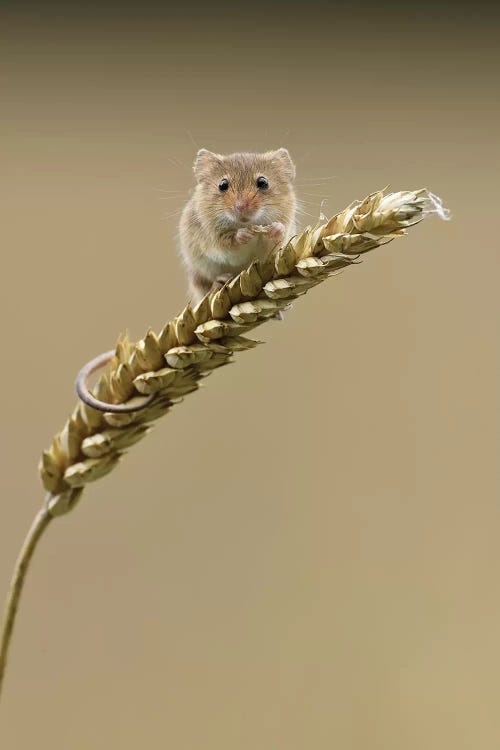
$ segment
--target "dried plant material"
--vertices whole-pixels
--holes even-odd
[[[99,458],[89,458],[73,464],[67,468],[64,474],[64,481],[67,487],[82,487],[89,482],[94,481],[106,475],[113,469],[120,459],[121,453],[109,453]]]
[[[97,388],[100,398],[117,403],[128,402],[134,394],[156,394],[162,402],[136,414],[99,414],[83,404],[79,405],[51,446],[42,456],[40,471],[43,484],[50,496],[67,492],[70,487],[81,486],[110,472],[125,450],[146,434],[149,423],[165,413],[174,401],[197,389],[200,380],[213,370],[228,363],[234,353],[256,345],[243,335],[276,315],[291,301],[347,266],[358,263],[360,255],[405,234],[408,228],[431,213],[447,219],[447,213],[439,199],[426,190],[385,194],[381,191],[374,192],[362,201],[357,201],[324,223],[309,227],[283,248],[278,248],[267,262],[256,261],[220,289],[209,293],[193,310],[188,304],[178,317],[167,323],[158,336],[151,329],[134,347],[126,338],[118,341],[115,359],[109,371],[101,376]],[[262,232],[266,227],[253,227],[255,232]]]
[[[155,420],[167,413],[174,404],[199,387],[201,381],[215,369],[228,364],[233,354],[253,348],[260,343],[247,337],[248,332],[280,313],[289,303],[329,277],[358,262],[361,255],[406,233],[407,229],[432,213],[447,220],[448,213],[437,196],[423,189],[386,194],[379,190],[324,222],[308,228],[282,248],[277,248],[266,261],[256,261],[220,289],[209,293],[193,308],[189,305],[173,320],[166,323],[158,336],[150,329],[138,343],[132,345],[127,336],[119,337],[114,356],[94,388],[95,398],[110,404],[142,405],[145,394],[155,396],[145,408],[127,413],[100,412],[80,401],[61,431],[42,455],[39,466],[42,483],[47,493],[44,505],[31,527],[17,562],[9,593],[0,645],[0,689],[20,594],[27,568],[36,545],[51,519],[69,512],[79,500],[85,485],[106,475],[118,464],[124,452],[147,434]],[[254,226],[255,234],[266,232],[266,227]]]
[[[269,225],[252,225],[249,227],[253,233],[258,234],[268,234],[269,232]]]
[[[146,435],[150,428],[149,426],[140,424],[125,428],[111,428],[84,439],[82,443],[82,453],[89,458],[99,458],[109,453],[120,451],[133,445],[140,440]]]
[[[171,385],[173,384],[178,374],[175,369],[168,367],[156,371],[144,373],[136,377],[133,382],[139,393],[147,395],[165,390]]]
[[[235,302],[245,299],[252,299],[257,296],[262,288],[264,281],[261,271],[261,265],[258,261],[254,261],[250,266],[239,274],[239,280],[236,286],[240,292],[235,301],[234,297],[234,289],[232,301]],[[270,274],[272,274],[271,268],[269,268]]]

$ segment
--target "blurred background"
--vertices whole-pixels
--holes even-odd
[[[193,184],[191,163],[199,146],[222,152],[288,147],[296,162],[303,224],[316,220],[323,200],[327,216],[388,183],[395,190],[428,187],[453,211],[452,223],[431,219],[298,301],[283,323],[270,323],[256,333],[268,343],[215,374],[133,449],[116,472],[88,488],[76,512],[55,522],[38,551],[23,599],[0,714],[0,746],[9,750],[71,750],[150,747],[184,750],[471,749],[500,747],[500,651],[498,419],[498,246],[494,221],[498,213],[498,46],[496,17],[480,4],[228,4],[24,4],[2,4],[2,265],[1,326],[3,358],[1,398],[0,583],[2,599],[20,543],[42,499],[36,462],[74,406],[73,380],[83,362],[109,348],[126,328],[135,339],[174,316],[186,301],[185,281],[175,248],[178,216]]]

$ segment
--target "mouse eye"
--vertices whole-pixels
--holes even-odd
[[[265,177],[261,176],[257,178],[256,182],[256,186],[260,189],[267,189],[269,186],[268,180]]]
[[[221,192],[227,191],[229,187],[229,181],[225,178],[219,183],[218,187]]]

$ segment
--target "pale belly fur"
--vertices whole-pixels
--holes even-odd
[[[208,278],[215,278],[221,274],[230,273],[235,275],[245,268],[249,266],[254,259],[263,259],[270,253],[275,243],[266,238],[262,235],[257,235],[249,242],[234,249],[230,249],[215,247],[210,250],[209,256],[205,253],[201,254],[198,258],[199,269],[200,273]]]

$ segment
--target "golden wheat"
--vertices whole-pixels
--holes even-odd
[[[36,543],[51,519],[72,509],[81,495],[84,485],[109,473],[118,463],[125,450],[143,438],[151,428],[151,424],[185,396],[199,387],[200,381],[217,368],[229,363],[233,354],[256,347],[259,342],[247,338],[245,334],[275,316],[293,300],[334,274],[358,261],[360,255],[405,234],[407,229],[433,213],[446,219],[446,213],[437,197],[425,189],[386,194],[382,191],[374,192],[362,201],[356,201],[328,221],[306,229],[284,247],[276,250],[265,262],[256,261],[220,289],[207,294],[194,309],[188,304],[177,317],[166,324],[158,335],[150,330],[134,345],[126,337],[118,340],[114,356],[106,372],[101,375],[94,390],[96,398],[111,404],[141,404],[145,395],[155,395],[148,408],[128,413],[101,412],[80,401],[48,450],[44,451],[39,465],[42,482],[47,493],[44,505],[31,529],[17,563],[7,603],[0,653],[0,689],[19,598],[27,567]]]
[[[163,415],[182,397],[198,388],[200,380],[216,368],[227,364],[234,353],[254,347],[258,344],[244,335],[274,316],[293,300],[338,271],[356,262],[360,255],[406,233],[406,229],[431,212],[444,214],[439,200],[425,189],[384,195],[383,191],[374,192],[361,202],[357,201],[325,223],[306,228],[299,236],[277,251],[265,262],[256,261],[221,289],[207,294],[194,309],[187,305],[178,317],[166,324],[157,336],[151,329],[135,346],[125,338],[119,340],[110,366],[97,383],[95,394],[102,402],[134,404],[139,394],[156,394],[156,398],[147,409],[125,414],[103,413],[79,401],[62,430],[42,456],[40,467],[42,482],[48,493],[47,507],[51,515],[58,515],[72,508],[84,485],[107,474],[116,466],[125,450],[143,438],[151,428],[151,422]]]

